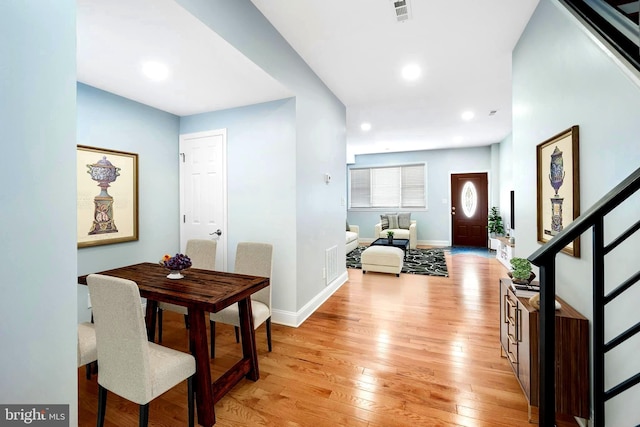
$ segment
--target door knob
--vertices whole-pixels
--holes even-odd
[[[221,236],[222,232],[220,229],[217,229],[215,232],[211,233],[209,234],[211,235],[215,235],[213,234],[220,236]]]

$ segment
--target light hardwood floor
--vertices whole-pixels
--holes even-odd
[[[370,273],[363,275],[360,270],[348,269],[349,280],[298,329],[273,324],[273,352],[268,353],[264,325],[255,332],[258,344],[260,379],[256,382],[244,380],[216,404],[217,426],[361,426],[366,427],[401,426],[467,426],[472,427],[529,426],[526,400],[506,359],[500,357],[498,282],[507,270],[494,259],[470,255],[447,256],[449,278],[402,274],[399,278],[390,274]],[[181,426],[187,424],[186,382],[150,403],[150,426]],[[217,324],[216,359],[210,363],[214,378],[235,363],[241,352],[240,345],[236,344],[232,327]],[[83,368],[78,371],[79,393],[79,426],[95,426],[97,407],[97,384],[95,375],[87,382]],[[137,426],[138,406],[109,393],[105,426]],[[181,315],[165,311],[163,344],[187,352],[187,332]],[[558,426],[566,427],[579,425],[570,417],[558,415]]]

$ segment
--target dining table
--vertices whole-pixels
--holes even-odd
[[[157,302],[167,302],[187,307],[189,319],[189,345],[196,362],[196,376],[195,387],[198,423],[206,427],[212,426],[216,422],[214,405],[244,377],[255,382],[259,377],[258,362],[250,295],[270,285],[269,278],[194,268],[183,270],[183,279],[168,279],[166,268],[158,263],[143,262],[137,264],[101,271],[95,273],[132,280],[137,284],[141,297],[147,298],[146,311],[146,324],[149,341],[154,341],[157,309]],[[212,383],[209,353],[207,342],[206,313],[214,313],[238,302],[243,357]],[[78,276],[78,283],[86,285],[86,275]]]

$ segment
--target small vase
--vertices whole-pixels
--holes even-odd
[[[393,237],[389,237],[388,239],[388,243],[391,244],[393,243]]]
[[[166,277],[170,279],[180,279],[184,277],[181,273],[181,270],[171,270],[169,274]]]

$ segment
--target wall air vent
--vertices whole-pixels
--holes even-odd
[[[397,22],[404,22],[410,18],[410,9],[409,0],[403,0],[399,1],[393,1]]]

